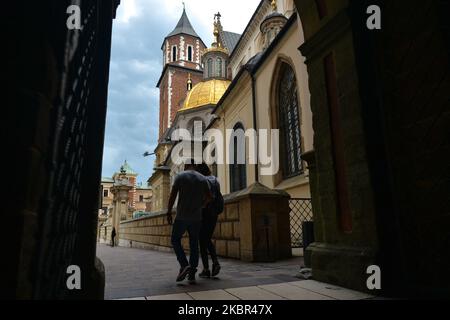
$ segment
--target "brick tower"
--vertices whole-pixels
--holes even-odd
[[[184,8],[182,15],[175,29],[165,38],[162,46],[164,66],[162,73],[157,85],[160,90],[160,118],[159,139],[161,139],[166,131],[170,128],[178,110],[181,108],[187,93],[187,85],[189,77],[193,86],[202,80],[203,76],[203,69],[201,61],[201,56],[203,51],[206,47],[204,43],[193,28]]]

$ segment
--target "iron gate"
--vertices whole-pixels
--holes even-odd
[[[290,216],[291,238],[292,248],[303,248],[303,233],[302,224],[305,222],[309,222],[313,221],[312,200],[304,198],[294,198],[290,200]]]

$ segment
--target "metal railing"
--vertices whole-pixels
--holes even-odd
[[[303,248],[303,233],[302,224],[305,222],[309,222],[313,221],[312,200],[304,198],[294,198],[290,200],[290,218],[291,236],[292,248]]]

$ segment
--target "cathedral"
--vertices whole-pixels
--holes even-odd
[[[273,176],[261,175],[262,165],[230,161],[234,164],[216,164],[212,165],[213,173],[220,179],[224,195],[243,190],[255,183],[260,183],[271,189],[280,189],[297,198],[310,198],[308,171],[301,158],[302,153],[312,150],[313,136],[307,71],[303,58],[297,49],[302,43],[300,22],[292,0],[262,0],[257,8],[243,33],[239,34],[223,30],[221,13],[215,13],[213,27],[214,42],[208,48],[192,26],[185,9],[175,29],[166,36],[162,45],[164,66],[157,86],[160,90],[159,143],[155,151],[156,158],[153,176],[148,180],[154,191],[152,212],[165,211],[174,176],[182,170],[182,166],[172,162],[172,152],[179,141],[172,141],[173,130],[184,129],[193,134],[196,125],[201,123],[203,132],[208,129],[216,129],[226,134],[226,130],[280,129],[280,171]],[[233,152],[235,158],[249,159],[249,145]],[[229,146],[223,146],[224,157],[230,157]]]

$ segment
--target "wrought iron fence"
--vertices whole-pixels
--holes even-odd
[[[290,218],[291,236],[292,248],[303,248],[303,233],[302,224],[305,222],[309,222],[313,221],[312,199],[296,198],[290,200]]]

